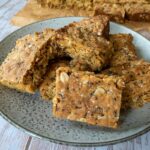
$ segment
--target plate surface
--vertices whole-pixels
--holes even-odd
[[[95,146],[106,145],[124,141],[132,138],[142,134],[150,130],[150,104],[145,105],[143,108],[132,110],[127,113],[122,115],[121,120],[122,122],[119,128],[115,130],[104,128],[92,126],[76,122],[64,121],[52,117],[52,107],[51,102],[46,102],[41,99],[39,93],[32,95],[21,93],[15,90],[9,89],[0,85],[0,111],[1,115],[13,125],[34,136],[45,139],[55,142],[64,144],[80,146]],[[18,30],[11,34],[0,43],[0,61],[1,63],[8,53],[14,46],[16,39],[17,39],[27,34],[32,33],[36,31],[40,31],[45,28],[59,28],[70,23],[74,21],[78,21],[82,19],[82,17],[68,17],[64,18],[59,18],[47,20],[29,25]],[[138,55],[146,60],[150,61],[150,42],[146,39],[137,33],[121,25],[115,23],[111,23],[110,28],[110,33],[131,33],[134,37],[134,43],[137,48]]]

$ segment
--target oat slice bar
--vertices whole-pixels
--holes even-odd
[[[136,49],[133,43],[133,36],[130,34],[113,34],[111,35],[110,36],[110,40],[112,41],[114,48],[114,53],[110,62],[110,66],[115,66],[124,64],[137,59],[138,58],[136,54]]]
[[[98,6],[96,6],[94,10],[95,10],[94,15],[95,16],[103,14],[104,15],[108,15],[110,18],[110,20],[115,21],[121,23],[123,23],[125,20],[125,11],[123,6],[119,4],[103,3],[102,4],[98,4]]]
[[[42,32],[33,34],[27,35],[16,41],[16,46],[12,50],[7,56],[4,61],[0,67],[0,83],[11,88],[14,88],[20,90],[24,92],[34,93],[37,88],[41,82],[43,78],[43,76],[46,72],[47,67],[49,59],[54,57],[54,55],[52,51],[48,50],[47,45],[47,43],[49,39],[55,32],[55,31],[51,29],[47,29]]]
[[[69,66],[69,61],[67,60],[54,60],[52,63],[51,61],[47,71],[46,77],[45,77],[43,82],[40,86],[39,91],[40,89],[40,93],[43,99],[48,100],[52,100],[55,95],[56,78],[56,70],[60,67],[65,67]]]
[[[150,20],[150,3],[148,4],[141,4],[135,3],[137,4],[131,4],[133,5],[128,4],[124,5],[124,6],[126,13],[126,17],[128,20],[139,21],[144,21],[149,22]]]
[[[111,58],[113,51],[113,46],[112,44],[109,40],[105,39],[108,37],[109,33],[109,20],[107,16],[101,15],[99,16],[94,17],[87,19],[85,19],[79,22],[69,24],[69,25],[64,27],[57,31],[56,35],[51,39],[51,46],[55,49],[59,49],[63,52],[64,50],[65,55],[70,57],[73,59],[72,63],[72,67],[76,67],[77,64],[80,64],[79,68],[84,68],[86,71],[88,67],[90,69],[93,71],[97,70],[101,70],[104,66],[106,66],[109,61]]]
[[[111,68],[102,72],[103,74],[112,75],[117,75],[124,76],[126,79],[126,84],[124,90],[123,88],[122,105],[122,109],[126,110],[129,108],[135,108],[143,106],[144,103],[150,102],[150,86],[149,88],[150,82],[150,63],[143,60],[135,60],[137,61],[133,61],[128,64],[118,66],[114,67]]]
[[[54,99],[53,100],[53,114],[54,116],[62,119],[66,119],[83,122],[94,125],[116,128],[118,124],[119,117],[121,104],[121,100],[122,90],[124,86],[124,81],[119,77],[115,76],[99,75],[95,75],[94,73],[90,72],[77,71],[77,72],[67,67],[62,67],[57,70],[56,81],[56,94]]]

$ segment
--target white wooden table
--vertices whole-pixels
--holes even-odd
[[[122,143],[119,144],[102,147],[83,148],[77,147],[64,146],[62,145],[51,143],[47,141],[40,140],[36,138],[30,136],[17,129],[8,123],[1,117],[0,118],[0,150],[150,150],[150,132],[135,139]],[[15,30],[19,28],[14,26],[10,25],[10,20],[15,13],[24,6],[26,2],[25,0],[0,0],[0,41],[9,34]]]

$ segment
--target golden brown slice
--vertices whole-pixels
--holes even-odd
[[[84,68],[89,70],[90,69],[94,71],[96,70],[100,70],[103,68],[102,67],[106,66],[111,58],[113,51],[113,46],[111,42],[106,39],[108,37],[109,31],[109,20],[107,16],[102,15],[94,17],[87,19],[85,19],[79,22],[69,24],[69,25],[64,27],[57,31],[57,34],[52,38],[50,43],[52,48],[56,49],[60,49],[60,51],[64,51],[65,54],[73,59],[72,63],[72,66],[77,68],[76,65],[78,64],[82,65],[78,68]]]
[[[100,4],[97,4],[99,5],[95,7],[94,17],[95,16],[103,14],[104,15],[108,15],[110,18],[110,20],[115,21],[121,23],[123,23],[125,19],[125,11],[123,6],[119,4],[104,3]]]
[[[89,124],[103,126],[107,127],[116,128],[118,123],[120,111],[121,101],[122,90],[124,86],[124,82],[123,82],[122,78],[116,76],[98,75],[93,74],[95,73],[90,72],[74,71],[67,67],[62,67],[57,70],[56,75],[56,93],[55,97],[53,101],[53,114],[55,117],[77,121],[84,122]]]
[[[55,31],[51,29],[47,29],[43,32],[37,33],[29,35],[27,35],[16,41],[16,45],[8,55],[0,67],[0,83],[7,86],[11,88],[14,88],[25,92],[34,93],[34,92],[41,82],[43,78],[43,76],[46,72],[46,70],[48,63],[49,58],[54,58],[54,54],[51,50],[51,54],[50,51],[46,46],[49,39],[55,32]]]
[[[45,78],[43,82],[40,86],[40,93],[43,99],[50,100],[52,100],[55,95],[55,91],[56,77],[56,70],[60,67],[65,67],[69,65],[69,61],[67,60],[57,60],[56,63],[54,59],[54,62],[53,62],[49,65],[47,73]]]
[[[104,71],[103,73],[105,74],[112,75],[116,75],[125,76],[126,78],[126,85],[123,91],[122,102],[122,109],[133,108],[139,107],[143,106],[144,103],[149,102],[150,102],[150,67],[150,63],[146,62],[142,60],[135,60],[137,61],[133,61],[128,64],[123,65],[110,68],[110,69]]]
[[[35,0],[42,6],[47,6],[51,8],[73,8],[84,9],[89,10],[93,9],[95,5],[103,3],[116,3],[114,4],[118,3],[122,4],[127,3],[140,3],[145,4],[149,3],[149,0]]]
[[[131,4],[133,5],[127,4],[124,6],[126,12],[126,16],[128,20],[139,21],[148,21],[149,23],[150,19],[150,3],[148,4],[139,4],[135,3],[137,4]]]
[[[114,46],[114,51],[115,51],[110,62],[110,66],[115,66],[124,64],[137,59],[136,51],[135,47],[132,42],[133,42],[133,36],[130,34],[112,34],[114,35],[110,35],[110,39],[112,42]]]
[[[65,12],[69,11],[70,9],[69,14],[71,15],[78,16],[76,15],[85,16],[90,16],[94,13],[96,15],[102,14],[109,15],[111,20],[116,21],[121,23],[125,21],[123,20],[126,19],[136,21],[145,21],[149,22],[150,20],[150,1],[148,0],[36,0],[41,6],[46,7],[53,9],[54,13],[54,14],[58,14],[57,10],[61,10]],[[68,17],[68,13],[63,15],[67,15]]]

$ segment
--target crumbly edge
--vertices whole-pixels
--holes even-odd
[[[44,44],[43,44],[39,50],[36,54],[33,62],[32,63],[32,67],[33,65],[32,69],[29,70],[26,74],[24,78],[24,82],[25,84],[32,83],[32,84],[35,90],[36,89],[37,89],[44,79],[44,75],[46,74],[47,69],[49,60],[51,60],[55,58],[56,57],[56,53],[55,52],[51,46],[49,46],[49,44],[51,37],[52,36],[55,34],[55,30],[51,29],[47,29],[43,30],[43,37],[44,35],[47,39]],[[47,38],[47,34],[51,34],[51,36],[50,36]]]
[[[9,81],[2,81],[4,82],[0,82],[2,85],[9,87],[9,88],[16,89],[22,92],[27,92],[33,94],[34,94],[36,89],[32,84],[28,84],[18,83],[17,84],[8,82]]]
[[[113,44],[114,46],[114,51],[115,51],[110,62],[110,66],[112,67],[125,64],[138,59],[138,57],[136,53],[136,49],[133,43],[133,36],[130,34],[114,34],[110,35],[110,40]],[[119,60],[122,58],[124,60]],[[118,56],[121,55],[120,57]],[[123,44],[122,42],[123,40]]]
[[[69,60],[55,60],[58,62],[54,63],[55,59],[52,63],[51,61],[48,67],[46,76],[43,81],[39,88],[40,94],[44,100],[52,100],[55,95],[55,90],[56,84],[55,86],[56,82],[55,84],[56,80],[56,71],[59,67],[63,67],[69,65]]]

